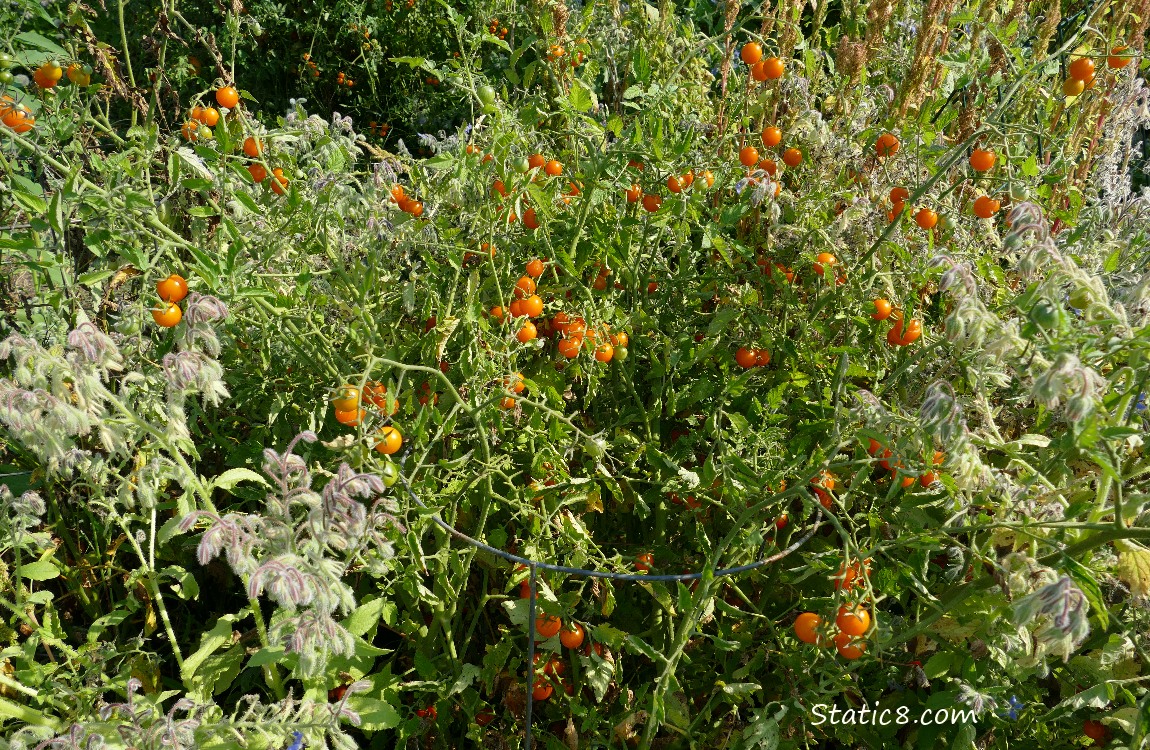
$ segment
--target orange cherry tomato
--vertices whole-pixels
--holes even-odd
[[[398,429],[392,426],[385,426],[380,432],[381,440],[375,445],[375,450],[385,455],[391,455],[399,451],[402,446],[403,440],[402,435]]]
[[[873,301],[875,311],[871,316],[873,319],[881,321],[890,317],[893,308],[890,302],[884,298],[878,298]]]
[[[172,301],[167,303],[162,304],[151,310],[152,316],[157,325],[168,328],[173,327],[179,323],[182,318],[182,311],[180,307]]]
[[[842,633],[852,636],[862,636],[870,629],[871,617],[868,611],[860,606],[849,606],[845,605],[839,608],[836,619],[836,625]]]
[[[362,420],[366,415],[366,409],[360,408],[354,408],[347,410],[335,410],[335,419],[342,424],[349,426],[358,426]]]
[[[161,300],[168,302],[180,302],[188,295],[188,286],[186,280],[181,276],[177,274],[171,274],[170,276],[157,283],[157,292]]]
[[[974,170],[980,172],[985,172],[990,170],[994,166],[996,159],[996,154],[992,151],[975,148],[969,158],[969,163]]]
[[[562,622],[560,618],[553,615],[543,614],[537,617],[535,624],[537,633],[544,639],[549,639],[559,633],[562,627]]]
[[[883,133],[877,140],[875,145],[877,156],[882,157],[893,156],[899,149],[900,143],[897,137],[890,133]]]
[[[525,344],[537,337],[537,327],[528,319],[523,325],[516,335],[517,340],[521,343]]]
[[[235,108],[239,101],[239,93],[233,86],[226,86],[219,89],[215,92],[215,97],[218,104],[222,107],[230,109]]]
[[[583,627],[577,622],[571,622],[568,626],[563,628],[560,632],[560,642],[565,648],[576,649],[580,647],[584,641],[585,635]]]
[[[794,631],[798,639],[804,643],[813,644],[820,642],[818,630],[822,623],[822,618],[817,614],[810,612],[806,612],[799,615],[794,622]]]
[[[771,149],[781,143],[782,133],[780,128],[772,126],[766,126],[762,132],[762,139],[765,146]]]
[[[762,48],[760,44],[752,41],[744,45],[740,51],[740,59],[746,64],[753,65],[761,60],[762,56]]]

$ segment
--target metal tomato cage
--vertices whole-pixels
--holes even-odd
[[[529,570],[530,592],[528,599],[528,646],[524,750],[531,750],[533,743],[533,732],[532,721],[535,668],[537,570],[542,569],[572,575],[623,581],[684,581],[701,579],[704,572],[655,575],[606,572],[576,568],[531,560],[494,547],[471,537],[446,523],[437,513],[433,513],[430,518],[446,532],[470,545],[512,562],[527,566]],[[822,504],[814,503],[816,516],[809,531],[792,544],[776,553],[765,558],[761,557],[766,545],[765,541],[759,552],[760,559],[756,562],[734,567],[714,570],[713,577],[718,578],[738,574],[776,562],[790,555],[809,541],[820,527],[823,515]],[[400,479],[409,497],[421,508],[429,509],[412,490],[407,478],[401,470]],[[410,453],[410,449],[404,453],[400,463],[401,468]]]

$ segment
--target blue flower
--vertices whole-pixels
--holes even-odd
[[[1148,407],[1147,404],[1147,394],[1143,392],[1139,394],[1134,407],[1136,411],[1141,412],[1146,412]]]
[[[1006,708],[999,711],[999,716],[1012,720],[1016,720],[1018,717],[1018,712],[1025,707],[1025,704],[1019,702],[1016,696],[1012,695]]]
[[[287,750],[301,750],[303,743],[303,734],[299,731],[294,731],[292,735],[293,739],[291,744],[288,746]]]

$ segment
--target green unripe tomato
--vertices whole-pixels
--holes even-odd
[[[477,94],[480,101],[486,108],[494,104],[497,96],[495,89],[491,85],[484,84],[478,88]]]
[[[1046,299],[1041,299],[1032,307],[1029,313],[1029,317],[1034,323],[1042,328],[1047,329],[1053,328],[1058,325],[1059,312],[1058,308],[1050,301]]]
[[[622,362],[626,360],[629,356],[629,352],[627,347],[617,347],[614,351],[614,359]]]
[[[1091,301],[1091,295],[1090,290],[1084,286],[1076,289],[1069,295],[1069,302],[1071,306],[1078,310],[1083,310],[1087,308]]]
[[[399,478],[399,472],[398,468],[394,462],[388,460],[383,465],[379,473],[386,487],[391,487],[395,485]]]
[[[3,69],[5,70],[0,70],[0,84],[4,84],[7,85],[13,82],[14,78],[13,74],[9,70]]]
[[[519,173],[524,173],[529,172],[530,166],[529,160],[525,157],[516,158],[512,163],[512,168]]]
[[[1012,201],[1017,202],[1022,202],[1028,200],[1030,196],[1028,188],[1021,184],[1012,184],[1009,190]]]
[[[0,69],[7,70],[15,65],[15,61],[13,57],[6,53],[0,53]]]

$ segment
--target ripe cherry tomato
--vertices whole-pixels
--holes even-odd
[[[810,612],[806,612],[799,615],[794,622],[794,631],[798,639],[804,643],[813,644],[817,643],[821,640],[817,631],[822,623],[822,618],[817,614]]]
[[[1112,48],[1110,55],[1107,58],[1107,65],[1112,69],[1117,70],[1123,68],[1131,62],[1132,57],[1124,46]]]
[[[642,191],[640,185],[636,184],[632,184],[632,186],[626,190],[626,198],[629,203],[634,203],[639,201],[642,196]]]
[[[219,89],[215,92],[215,97],[218,104],[222,107],[230,109],[235,108],[239,101],[239,93],[233,86],[226,86]]]
[[[837,590],[848,591],[852,590],[855,581],[861,577],[864,573],[864,564],[856,561],[849,566],[840,566],[839,570],[834,579],[834,588]],[[865,567],[865,572],[869,575],[870,569],[868,563]]]
[[[517,280],[514,292],[514,296],[519,299],[524,299],[532,295],[536,292],[536,282],[531,276],[523,275]]]
[[[912,343],[920,338],[922,333],[922,324],[920,320],[916,319],[912,319],[906,323],[905,329],[900,338],[900,345],[907,345]]]
[[[877,140],[875,145],[877,156],[882,157],[893,156],[899,149],[900,143],[897,137],[890,133],[883,133]]]
[[[1087,736],[1099,743],[1105,740],[1107,733],[1106,727],[1100,721],[1094,720],[1087,720],[1083,722],[1082,732]]]
[[[782,154],[782,159],[787,166],[794,168],[801,164],[803,157],[801,151],[796,148],[789,148]]]
[[[355,409],[360,405],[360,393],[358,388],[349,384],[345,384],[338,389],[332,400],[333,407],[337,411],[347,411]]]
[[[606,363],[610,362],[614,355],[614,347],[609,343],[605,342],[596,347],[594,352],[594,356],[596,360],[602,363]]]
[[[274,168],[272,171],[272,179],[270,184],[273,192],[279,195],[283,195],[290,181],[284,176],[282,168]],[[420,213],[422,213],[422,204],[415,201],[411,208],[411,214],[418,216],[415,209],[417,205]]]
[[[557,160],[552,159],[546,162],[544,169],[545,173],[550,176],[557,176],[563,173],[563,164]]]
[[[645,210],[652,213],[656,212],[660,208],[662,200],[659,196],[651,194],[645,194],[642,199],[642,204]]]
[[[870,627],[871,619],[869,612],[864,608],[860,606],[849,607],[845,605],[838,610],[836,624],[841,632],[850,636],[860,636],[865,634]]]
[[[892,310],[892,306],[890,302],[883,298],[878,298],[873,301],[875,312],[870,316],[877,321],[886,320],[891,314]]]
[[[583,627],[577,622],[571,622],[568,626],[563,628],[560,632],[560,642],[565,648],[576,649],[580,647],[584,641],[585,633]]]
[[[666,184],[670,192],[676,194],[680,193],[684,186],[680,177],[673,175],[668,176]]]
[[[171,274],[170,276],[157,283],[157,292],[161,300],[168,302],[180,302],[188,295],[188,286],[186,280],[181,276],[177,274]]]
[[[1067,78],[1063,84],[1063,94],[1069,97],[1081,95],[1086,87],[1085,81],[1073,78]]]
[[[526,271],[527,275],[533,278],[540,278],[544,272],[545,268],[543,261],[539,258],[535,258],[526,264]]]
[[[813,266],[815,273],[820,276],[824,275],[825,270],[824,266],[831,267],[837,264],[837,258],[832,254],[828,252],[821,252],[816,257],[816,261]]]
[[[562,622],[560,618],[554,615],[542,614],[536,618],[535,626],[538,634],[545,639],[549,639],[559,633],[562,626]]]
[[[753,65],[761,60],[762,56],[762,48],[760,44],[752,41],[744,45],[740,51],[740,59],[746,64]]]
[[[840,633],[835,636],[834,641],[839,654],[849,660],[855,660],[862,656],[865,651],[865,641],[856,640],[846,633]]]
[[[994,166],[996,159],[996,154],[992,151],[975,148],[969,158],[969,162],[974,171],[983,172],[989,171]]]
[[[765,146],[771,149],[781,143],[782,133],[780,128],[772,126],[766,126],[762,132],[762,139]]]
[[[566,336],[558,342],[557,348],[560,354],[566,358],[570,359],[576,357],[581,351],[583,340],[583,336]]]
[[[383,427],[379,434],[382,439],[375,445],[375,450],[385,455],[391,455],[399,451],[402,446],[403,438],[399,430],[391,425]]]
[[[253,179],[256,183],[261,183],[267,178],[268,174],[266,168],[261,164],[257,163],[249,164],[247,168]]]
[[[522,301],[520,308],[522,314],[532,318],[538,317],[542,314],[544,305],[542,299],[537,295],[533,294]]]
[[[1068,67],[1068,72],[1070,77],[1081,81],[1088,81],[1093,78],[1095,70],[1095,64],[1092,59],[1085,57],[1081,57],[1071,62]]]
[[[1000,201],[995,200],[987,196],[983,195],[977,198],[973,205],[973,211],[978,218],[989,219],[993,217],[1001,207]]]
[[[484,707],[477,712],[475,716],[475,721],[480,727],[484,727],[490,724],[496,717],[494,713],[490,708]]]
[[[915,222],[922,228],[928,230],[934,227],[938,221],[938,214],[929,208],[921,208],[915,215]]]
[[[644,552],[637,556],[635,566],[639,570],[645,572],[650,572],[654,559],[653,553],[649,552]]]
[[[182,318],[182,311],[180,307],[172,301],[167,303],[162,304],[151,310],[152,317],[157,324],[162,327],[173,327],[179,323]]]
[[[348,410],[335,410],[335,419],[342,424],[349,426],[358,426],[366,415],[366,409],[360,408],[353,408]]]
[[[744,369],[753,368],[756,364],[756,356],[753,350],[741,346],[735,353],[735,360],[738,365]]]
[[[777,57],[771,57],[763,61],[764,65],[764,71],[768,79],[779,79],[784,75],[785,69],[783,61]]]
[[[739,157],[740,163],[746,167],[751,167],[755,165],[759,162],[759,152],[754,146],[745,146],[740,150]]]
[[[516,335],[517,340],[521,343],[525,344],[537,337],[537,327],[529,320],[523,323],[523,325]]]
[[[903,203],[910,197],[910,193],[908,189],[904,187],[895,187],[890,190],[889,198],[893,204]]]
[[[553,692],[553,686],[544,677],[540,677],[535,680],[532,692],[533,699],[537,701],[545,701],[550,698]]]

